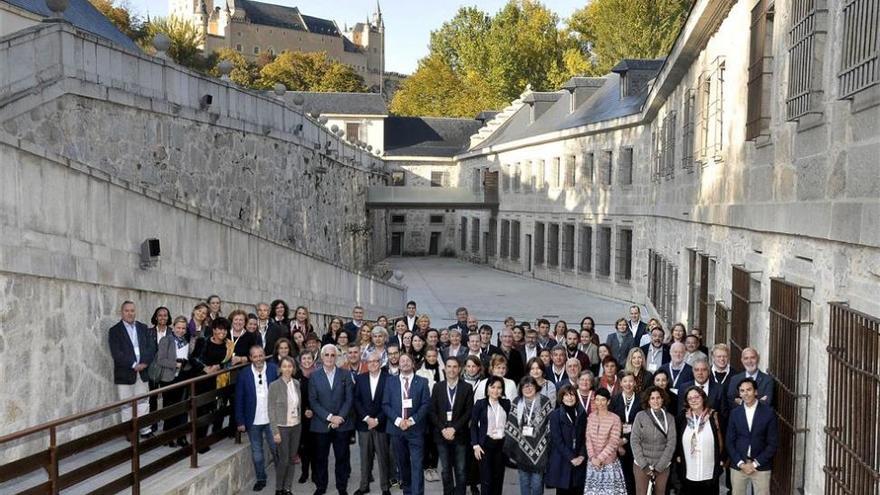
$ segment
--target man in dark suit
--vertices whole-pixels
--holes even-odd
[[[578,345],[580,341],[580,336],[578,331],[572,328],[571,328],[566,331],[566,343],[567,359],[575,358],[580,362],[582,371],[590,368],[590,360],[588,356],[579,349]]]
[[[645,355],[645,366],[649,372],[653,373],[663,365],[671,360],[669,353],[668,347],[664,345],[663,341],[665,336],[664,330],[658,326],[651,331],[651,342],[640,347]]]
[[[692,366],[693,380],[688,381],[680,384],[678,388],[682,393],[678,393],[678,406],[679,410],[684,410],[686,403],[686,391],[694,386],[701,388],[707,394],[709,405],[712,409],[718,412],[722,419],[722,425],[725,424],[725,420],[727,416],[726,400],[724,388],[710,379],[710,367],[707,359],[697,359]]]
[[[459,379],[461,364],[453,355],[446,359],[445,375],[447,380],[435,384],[431,396],[430,415],[442,468],[442,478],[444,495],[465,495],[467,483],[465,468],[467,449],[469,442],[468,428],[473,400],[473,389],[469,384]]]
[[[406,305],[405,313],[402,318],[406,322],[407,328],[410,331],[415,332],[418,317],[417,312],[417,306],[415,301],[409,300]]]
[[[265,355],[270,356],[274,354],[276,342],[283,336],[282,333],[284,329],[281,325],[274,325],[270,320],[270,306],[265,303],[259,303],[256,307],[258,322],[258,330],[257,328],[258,341],[263,347]]]
[[[649,336],[647,324],[641,320],[641,315],[639,306],[633,304],[630,308],[630,320],[627,322],[628,328],[633,337],[634,346],[641,346],[648,342],[642,342],[643,337]]]
[[[316,487],[315,495],[321,495],[326,492],[328,484],[328,463],[330,446],[334,450],[336,487],[340,495],[346,495],[349,476],[351,471],[349,446],[354,424],[351,417],[354,406],[354,388],[349,371],[336,367],[338,349],[334,344],[327,344],[320,351],[322,366],[313,372],[309,380],[309,403],[313,413],[310,429],[316,436],[314,471],[313,477]]]
[[[456,316],[457,322],[449,326],[448,329],[458,328],[463,334],[468,333],[468,328],[467,324],[468,316],[468,312],[467,308],[463,307],[456,308]]]
[[[499,349],[495,345],[491,344],[491,339],[493,332],[493,328],[489,325],[485,324],[480,326],[479,331],[481,352],[480,350],[480,357],[485,369],[487,370],[492,356],[499,353]]]
[[[551,349],[551,364],[545,371],[545,378],[553,383],[557,390],[568,383],[568,376],[566,370],[566,350],[564,345],[557,345]]]
[[[361,473],[360,484],[354,495],[368,494],[374,458],[378,458],[380,487],[383,495],[390,495],[390,461],[389,440],[386,431],[386,416],[382,408],[385,385],[389,374],[381,368],[381,355],[377,352],[368,354],[366,359],[368,371],[357,376],[355,387],[354,401],[357,435],[360,448]]]
[[[278,459],[269,420],[268,409],[268,385],[278,378],[277,369],[274,364],[265,362],[265,354],[261,345],[257,344],[249,348],[249,357],[251,365],[241,370],[237,379],[235,397],[235,418],[239,432],[247,432],[256,476],[256,482],[252,491],[261,491],[266,485],[267,475],[265,469],[265,455],[263,449],[263,439],[268,443],[273,459]]]
[[[691,366],[684,361],[685,355],[685,346],[680,342],[675,342],[670,347],[670,361],[660,367],[669,374],[669,381],[668,386],[671,392],[675,394],[679,394],[680,387],[685,383],[693,380],[693,372]]]
[[[412,358],[407,353],[400,356],[400,374],[387,378],[383,401],[383,410],[387,418],[387,431],[391,439],[401,478],[401,489],[405,495],[420,495],[424,493],[424,475],[423,470],[424,436],[429,421],[430,399],[427,379],[414,373]]]
[[[360,329],[364,322],[364,316],[365,312],[363,307],[359,306],[355,306],[352,311],[352,320],[348,322],[343,326],[343,330],[349,335],[349,342],[353,344],[359,342],[357,340]]]
[[[731,411],[726,434],[726,445],[731,467],[730,475],[733,495],[745,495],[748,485],[751,484],[753,495],[769,495],[772,461],[778,447],[778,429],[776,416],[772,408],[760,401],[757,396],[758,385],[753,378],[745,378],[738,383],[741,404]]]
[[[765,373],[759,370],[759,364],[760,356],[754,348],[748,347],[742,350],[741,357],[741,362],[744,368],[743,372],[737,374],[730,378],[727,394],[728,402],[728,408],[731,410],[742,403],[738,393],[740,382],[746,378],[752,378],[756,383],[756,387],[758,400],[768,406],[772,406],[773,402],[774,387],[773,380]]]
[[[542,349],[537,340],[537,331],[533,329],[530,329],[525,332],[524,338],[525,342],[521,350],[524,367],[528,362],[529,360],[535,357],[539,357]]]
[[[550,334],[550,322],[546,319],[541,319],[537,320],[537,330],[538,334],[537,339],[540,346],[545,349],[551,349],[556,346],[557,342],[555,340]]]
[[[108,342],[114,365],[114,380],[120,400],[149,392],[149,381],[147,369],[150,364],[155,358],[157,350],[156,342],[150,338],[147,326],[136,320],[136,307],[132,301],[124,301],[121,307],[121,320],[109,329],[108,336]],[[149,414],[149,402],[147,398],[137,401],[137,410],[138,418]],[[129,422],[132,417],[132,410],[130,405],[125,405],[120,410],[122,422]],[[140,433],[143,438],[148,438],[152,436],[150,425],[141,425]]]

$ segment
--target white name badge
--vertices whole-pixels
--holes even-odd
[[[412,399],[403,399],[402,404],[403,404],[402,407],[405,408],[411,408],[413,407],[413,403]]]
[[[532,426],[524,426],[522,432],[524,437],[533,437],[534,433],[534,430]]]
[[[623,424],[622,426],[622,430],[623,434],[630,434],[632,430],[632,425],[628,424]]]
[[[671,388],[668,390],[672,393],[677,395],[678,393],[678,389],[676,388]]]
[[[450,411],[448,412],[446,412],[446,420],[450,422],[452,421],[452,412]]]

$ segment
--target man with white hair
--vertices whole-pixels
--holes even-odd
[[[686,350],[684,345],[680,342],[676,342],[671,345],[669,350],[670,356],[670,362],[664,364],[659,368],[665,370],[669,375],[669,381],[668,386],[671,393],[679,394],[679,387],[685,383],[694,380],[692,368],[685,361]]]
[[[309,400],[313,414],[310,430],[315,434],[316,440],[315,445],[314,480],[316,487],[315,495],[322,495],[326,492],[328,484],[328,466],[329,452],[332,445],[335,459],[335,475],[336,485],[339,495],[346,495],[348,480],[351,472],[349,447],[354,424],[352,413],[354,409],[354,387],[349,371],[337,368],[336,364],[339,351],[335,345],[327,344],[321,348],[320,355],[322,366],[315,370],[309,380]]]
[[[773,380],[765,373],[760,370],[758,366],[760,359],[759,353],[753,347],[746,347],[741,354],[741,360],[744,370],[743,372],[735,375],[731,378],[727,389],[728,407],[731,410],[742,403],[739,392],[739,384],[746,378],[750,378],[755,381],[757,385],[756,396],[760,402],[772,406],[773,402],[774,387]]]
[[[355,405],[358,442],[360,449],[361,473],[359,489],[355,491],[353,495],[361,495],[369,493],[369,487],[374,457],[378,460],[379,470],[379,483],[383,495],[390,495],[390,464],[391,460],[389,439],[386,432],[386,421],[387,417],[383,410],[382,405],[384,395],[385,383],[389,375],[382,367],[382,356],[379,352],[375,351],[368,354],[365,359],[368,371],[357,376],[355,388]]]

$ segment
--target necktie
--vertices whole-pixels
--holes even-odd
[[[409,379],[408,377],[404,377],[404,400],[410,399],[409,398]],[[404,407],[403,410],[402,415],[402,419],[405,420],[408,418],[408,408]]]

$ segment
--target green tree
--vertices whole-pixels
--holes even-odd
[[[146,35],[146,25],[140,17],[132,13],[128,3],[123,0],[89,0],[92,5],[107,18],[121,31],[130,38],[136,42],[142,41]]]
[[[337,62],[330,62],[324,52],[296,52],[284,51],[260,69],[260,76],[255,85],[262,88],[270,88],[277,83],[283,83],[288,90],[299,91],[318,91],[327,92],[338,91],[361,92],[366,91],[362,78],[350,67]]]
[[[236,84],[243,87],[254,88],[259,77],[259,69],[257,65],[247,61],[243,54],[230,48],[222,48],[216,52],[216,62],[208,74],[219,78],[221,75],[217,66],[222,61],[227,60],[233,63],[233,68],[229,75],[230,79]]]
[[[193,23],[177,17],[173,16],[165,18],[155,18],[146,26],[147,35],[141,46],[149,53],[155,52],[152,46],[152,40],[157,34],[162,33],[168,36],[171,41],[171,45],[167,52],[168,56],[179,64],[204,72],[214,65],[212,60],[203,56],[200,48],[203,44],[203,36],[200,28]]]
[[[422,60],[416,73],[406,80],[391,102],[392,112],[411,115],[475,116],[479,111],[500,108],[521,94],[527,84],[540,91],[555,89],[573,75],[581,74],[588,65],[575,35],[557,28],[558,17],[536,0],[511,0],[493,17],[474,7],[460,8],[456,16],[431,34],[430,54]]]
[[[592,56],[594,74],[605,74],[623,58],[655,58],[665,56],[675,40],[687,16],[692,0],[592,0],[587,6],[573,13],[568,22],[568,28],[577,34],[581,42],[589,46]]]

